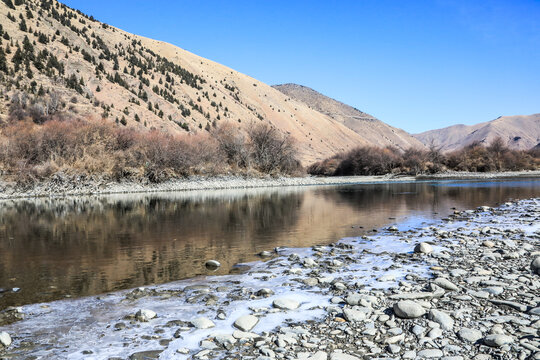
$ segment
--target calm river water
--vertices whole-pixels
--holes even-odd
[[[334,242],[344,237],[359,236],[381,227],[404,222],[424,221],[443,217],[458,209],[468,209],[483,205],[493,206],[509,200],[540,197],[540,178],[500,181],[447,181],[404,183],[385,183],[342,186],[273,188],[265,189],[184,192],[155,194],[6,201],[0,202],[0,288],[0,308],[77,296],[91,295],[149,284],[161,283],[208,274],[203,262],[214,258],[222,263],[222,267],[212,274],[228,273],[238,268],[235,264],[257,260],[259,252],[277,247],[303,247]]]

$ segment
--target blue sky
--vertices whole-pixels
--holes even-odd
[[[540,112],[540,1],[525,0],[505,1],[462,1],[444,0],[422,1],[373,0],[365,1],[296,1],[266,0],[232,1],[64,0],[66,4],[129,32],[169,42],[199,55],[218,62],[270,84],[291,82],[305,85],[371,114],[388,123],[414,133],[459,123],[470,124],[490,120],[502,115],[532,114]]]

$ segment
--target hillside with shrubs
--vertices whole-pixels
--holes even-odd
[[[157,131],[163,134],[197,136],[209,135],[222,124],[231,123],[245,134],[256,124],[263,123],[275,129],[281,134],[293,137],[298,145],[297,157],[304,164],[323,159],[327,155],[352,148],[362,140],[358,134],[330,117],[318,112],[253,78],[169,44],[128,33],[68,7],[55,0],[0,0],[0,123],[4,125],[22,121],[42,124],[50,120],[79,119],[90,122],[103,120],[120,128],[128,128],[143,132]]]

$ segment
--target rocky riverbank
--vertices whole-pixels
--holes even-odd
[[[193,176],[183,179],[166,181],[161,183],[148,183],[124,181],[119,182],[96,179],[67,176],[59,174],[47,181],[34,183],[33,185],[23,186],[12,181],[0,180],[0,199],[34,198],[39,197],[64,197],[71,196],[162,192],[217,189],[231,189],[294,186],[359,184],[366,183],[389,182],[411,182],[417,180],[436,180],[453,179],[458,180],[528,178],[540,177],[540,171],[517,171],[515,172],[475,173],[461,172],[447,172],[438,174],[414,176],[392,175],[392,174],[377,176],[347,176],[325,177],[306,176],[302,177],[284,177],[226,176],[228,175],[210,177],[198,176]]]
[[[317,246],[310,249],[278,249],[260,254],[270,260],[255,264],[244,274],[197,279],[89,298],[26,306],[17,310],[25,319],[1,328],[0,341],[14,341],[1,352],[4,358],[17,358],[124,359],[181,358],[206,359],[310,359],[314,360],[397,359],[540,359],[540,198],[504,204],[497,208],[482,207],[475,210],[457,212],[440,222],[429,224],[397,225],[363,238],[345,239],[331,246]]]

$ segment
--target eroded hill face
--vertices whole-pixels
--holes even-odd
[[[496,138],[500,137],[509,148],[521,150],[527,150],[537,146],[540,142],[540,114],[534,114],[532,115],[508,116],[500,117],[494,120],[470,126],[462,125],[456,125],[441,129],[433,130],[414,135],[418,139],[426,144],[433,143],[441,147],[443,151],[449,151],[456,150],[475,142],[479,142],[486,145],[490,143]]]
[[[382,147],[389,146],[393,146],[403,150],[413,147],[418,148],[425,147],[422,143],[403,130],[393,127],[368,114],[348,105],[326,96],[310,88],[295,84],[273,85],[273,87],[292,98],[297,100],[305,104],[310,108],[322,113],[343,124],[354,131],[361,137],[363,141],[362,145],[369,145]]]
[[[339,121],[325,115],[255,79],[166,43],[131,34],[98,21],[55,1],[21,0],[1,0],[0,5],[1,42],[0,65],[1,100],[0,113],[5,122],[14,102],[25,108],[32,107],[35,118],[60,113],[99,120],[103,118],[122,126],[146,130],[153,129],[170,133],[194,133],[208,131],[224,122],[230,122],[243,129],[256,122],[266,122],[296,139],[300,160],[306,164],[365,143],[365,139]],[[11,117],[17,117],[16,111]]]

